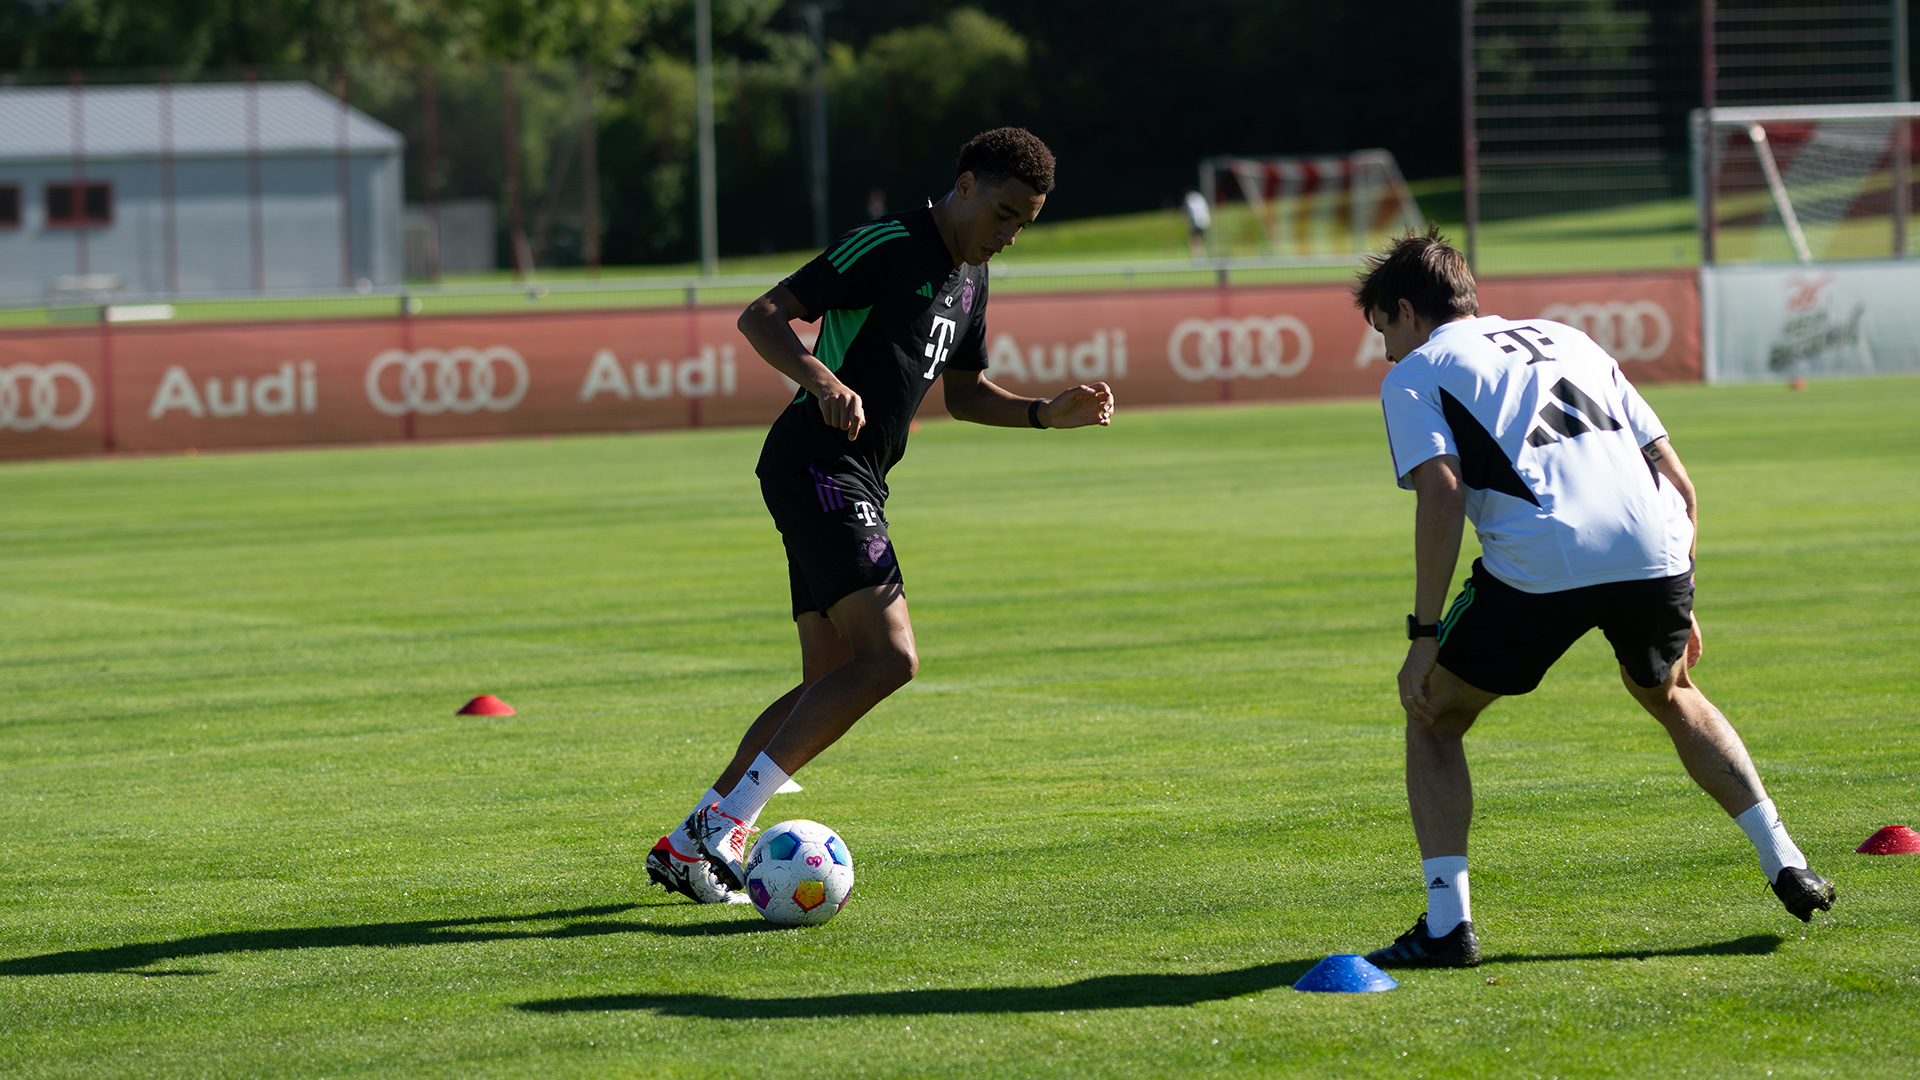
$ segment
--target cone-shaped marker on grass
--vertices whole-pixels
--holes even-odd
[[[1397,988],[1397,982],[1378,967],[1357,954],[1335,954],[1327,957],[1293,984],[1294,989],[1301,991],[1351,993],[1379,992]]]
[[[1856,853],[1882,855],[1920,853],[1920,834],[1908,826],[1888,826],[1878,830],[1856,849]]]
[[[493,716],[516,715],[516,710],[500,699],[492,694],[484,694],[474,698],[457,711],[456,715]]]

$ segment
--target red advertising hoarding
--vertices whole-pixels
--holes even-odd
[[[792,397],[794,386],[759,360],[735,329],[733,308],[229,324],[205,323],[41,329],[0,333],[0,457],[449,437],[630,430],[767,423]],[[1075,382],[1100,380],[1114,385],[1120,405],[1372,397],[1386,368],[1380,340],[1354,309],[1342,285],[1004,296],[993,301],[987,325],[991,378],[1015,392],[1047,395]],[[1595,337],[1637,382],[1700,379],[1700,322],[1696,280],[1688,272],[1482,281],[1481,310],[1517,318],[1542,317],[1572,323]],[[940,409],[937,386],[925,407]]]

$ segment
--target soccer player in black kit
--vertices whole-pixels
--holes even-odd
[[[1049,400],[1014,396],[986,379],[987,262],[1037,216],[1054,184],[1054,158],[1043,142],[1022,128],[999,128],[977,135],[961,149],[952,190],[929,207],[881,217],[851,232],[747,308],[737,326],[765,361],[800,386],[800,393],[773,424],[756,468],[764,498],[785,543],[803,679],[753,721],[731,762],[681,825],[657,842],[646,860],[651,880],[702,903],[724,903],[743,885],[742,864],[753,823],[774,791],[916,673],[918,663],[901,574],[884,518],[887,472],[904,454],[910,421],[936,376],[941,379],[947,411],[957,419],[1003,427],[1065,428],[1109,424],[1115,403],[1106,383],[1080,384]],[[789,323],[825,318],[815,348],[809,352]]]

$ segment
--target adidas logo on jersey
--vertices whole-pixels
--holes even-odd
[[[916,291],[916,295],[932,299],[934,294],[930,283],[924,283]]]
[[[1595,430],[1610,431],[1622,429],[1622,424],[1608,414],[1603,406],[1563,378],[1550,387],[1550,393],[1573,408],[1579,415],[1578,417],[1550,401],[1537,414],[1543,426],[1535,427],[1529,434],[1526,441],[1530,446],[1539,447],[1560,441],[1552,432],[1568,438],[1574,438]]]

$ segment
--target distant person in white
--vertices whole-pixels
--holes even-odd
[[[1207,198],[1197,190],[1189,190],[1184,197],[1184,206],[1189,226],[1189,241],[1191,258],[1198,260],[1207,256],[1207,239],[1212,225],[1210,205]]]
[[[1628,692],[1666,728],[1689,775],[1733,817],[1753,843],[1769,883],[1789,912],[1805,921],[1833,903],[1833,884],[1813,872],[1786,832],[1736,731],[1688,677],[1703,646],[1692,608],[1697,508],[1694,487],[1658,419],[1609,355],[1583,333],[1559,322],[1478,316],[1475,282],[1461,254],[1431,229],[1423,236],[1409,233],[1369,260],[1354,290],[1356,303],[1383,337],[1390,363],[1381,398],[1397,482],[1417,493],[1415,609],[1408,619],[1409,652],[1397,680],[1406,717],[1406,785],[1428,893],[1428,910],[1405,935],[1367,958],[1382,967],[1472,967],[1481,956],[1472,926],[1466,855],[1473,797],[1462,739],[1480,713],[1500,696],[1529,693],[1573,642],[1598,625],[1612,645]],[[1469,516],[1484,550],[1454,603],[1441,615]]]

